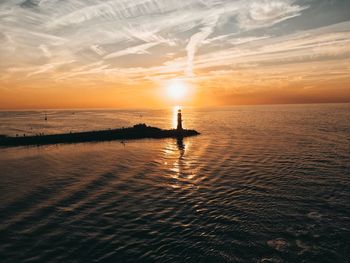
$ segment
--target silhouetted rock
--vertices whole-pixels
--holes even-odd
[[[26,136],[20,137],[0,136],[0,146],[4,146],[7,147],[12,146],[35,145],[55,144],[62,143],[72,143],[87,142],[100,141],[123,140],[132,139],[155,138],[153,139],[162,138],[177,138],[177,139],[185,137],[199,135],[198,131],[192,130],[180,129],[175,129],[165,130],[155,127],[148,126],[144,123],[135,125],[133,127],[117,129],[112,129],[96,131],[92,131],[60,134],[46,135]]]

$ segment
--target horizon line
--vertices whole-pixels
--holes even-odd
[[[159,110],[177,107],[180,105],[168,105],[170,106],[158,107],[145,107],[141,108],[135,107],[74,107],[68,108],[70,107],[64,108],[24,108],[0,108],[0,112],[13,111],[35,111],[58,110],[75,110],[79,111],[86,110]],[[294,102],[288,103],[269,103],[247,104],[243,104],[221,105],[213,105],[203,106],[185,105],[179,107],[186,108],[224,108],[235,107],[258,106],[274,106],[293,105],[297,106],[298,105],[318,105],[341,104],[350,104],[350,101],[343,102],[315,102],[293,103]]]

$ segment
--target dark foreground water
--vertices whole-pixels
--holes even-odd
[[[350,254],[350,104],[331,105],[260,106],[211,109],[183,109],[185,126],[203,132],[199,137],[187,138],[183,142],[172,139],[127,141],[125,145],[117,141],[111,142],[12,148],[0,148],[0,262],[7,262],[349,262]],[[0,112],[0,134],[48,133],[120,127],[142,122],[169,129],[174,123],[172,110],[154,111],[47,111],[48,121],[44,121],[43,111]]]

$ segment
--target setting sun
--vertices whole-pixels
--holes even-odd
[[[184,99],[188,92],[188,89],[186,85],[182,80],[176,79],[177,80],[173,80],[168,84],[167,89],[167,93],[169,97],[173,100],[179,100]]]

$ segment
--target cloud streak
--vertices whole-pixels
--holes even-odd
[[[350,17],[336,19],[332,16],[329,21],[309,22],[308,12],[311,13],[317,1],[279,0],[110,0],[106,1],[92,0],[87,1],[29,0],[5,0],[0,2],[0,57],[1,85],[8,86],[19,79],[24,81],[38,79],[49,82],[88,82],[92,80],[112,83],[117,80],[128,85],[138,85],[142,82],[157,82],[170,77],[182,77],[208,81],[223,79],[241,74],[245,76],[250,72],[266,72],[266,76],[259,75],[261,79],[277,78],[280,67],[292,74],[285,67],[299,63],[300,67],[314,63],[322,63],[321,69],[334,68],[335,62],[345,63],[349,56]],[[329,75],[330,80],[350,71],[346,64],[342,70],[337,68],[339,75]],[[257,81],[244,79],[245,83]],[[300,75],[311,76],[310,72]]]
[[[213,33],[214,29],[215,26],[218,20],[218,17],[214,16],[209,17],[203,20],[203,26],[200,30],[200,31],[193,35],[191,37],[187,46],[186,45],[187,57],[187,63],[188,63],[186,72],[188,76],[193,76],[193,62],[195,54],[200,45],[202,44],[209,35]]]

